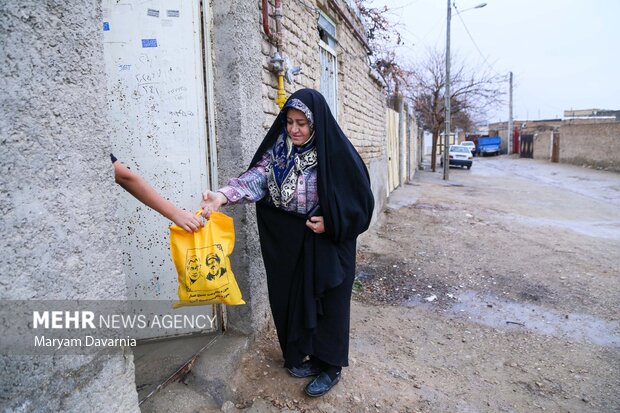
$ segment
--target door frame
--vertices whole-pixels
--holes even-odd
[[[207,128],[207,147],[208,151],[207,155],[208,167],[210,174],[209,183],[212,191],[219,183],[217,149],[215,109],[214,75],[213,52],[211,32],[213,25],[213,15],[209,1],[199,0],[199,6],[202,18],[202,38],[203,46],[201,49],[203,53],[203,59],[204,74],[203,74],[205,89],[206,116]]]
[[[209,1],[202,0],[198,0],[202,21],[202,46],[201,50],[203,54],[202,59],[204,71],[203,78],[204,79],[207,129],[207,158],[209,173],[209,182],[210,190],[216,190],[219,182],[216,130],[216,115],[215,102],[214,79],[215,74],[214,69],[214,65],[211,28],[214,27],[212,8]],[[214,307],[217,325],[219,326],[220,331],[226,331],[228,324],[226,306],[219,304],[215,304]]]

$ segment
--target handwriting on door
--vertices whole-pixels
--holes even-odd
[[[193,117],[195,114],[191,111],[180,110],[176,111],[170,111],[169,114],[170,116],[177,117]]]
[[[185,100],[186,96],[187,88],[184,84],[183,74],[184,72],[181,68],[165,60],[161,62],[157,55],[142,53],[139,57],[139,61],[137,71],[134,76],[136,86],[133,95],[138,100],[145,98],[149,99],[160,97],[165,100],[171,99],[176,100]]]

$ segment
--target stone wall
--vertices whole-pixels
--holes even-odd
[[[126,289],[115,209],[117,194],[109,157],[110,147],[105,116],[106,98],[100,10],[96,2],[77,2],[25,0],[17,2],[2,2],[0,6],[0,158],[0,210],[2,214],[0,268],[3,286],[0,293],[1,300],[49,300],[124,299]],[[91,411],[99,409],[110,411],[139,412],[132,354],[118,350],[86,356],[0,356],[0,411]]]
[[[620,171],[620,122],[608,120],[600,121],[588,120],[590,121],[570,121],[564,121],[560,129],[560,162],[570,163],[580,165],[585,165],[615,171]]]
[[[305,87],[320,90],[320,63],[318,25],[318,18],[321,11],[336,23],[337,41],[337,118],[340,125],[360,154],[369,169],[376,203],[375,215],[384,207],[387,190],[387,152],[385,134],[385,117],[386,101],[382,82],[370,71],[366,47],[354,35],[352,30],[327,0],[301,2],[283,2],[283,53],[291,59],[293,65],[301,67],[302,72],[295,77],[294,84],[285,83],[287,96],[296,90]],[[271,125],[279,110],[275,102],[277,94],[277,78],[270,68],[270,58],[276,50],[263,33],[262,49],[263,59],[262,85],[263,110],[266,115],[263,124],[265,130]],[[359,32],[363,34],[364,30],[358,18],[343,1],[337,1],[339,6],[353,24],[357,26]],[[270,29],[275,32],[275,21],[270,17]],[[270,15],[273,15],[273,2],[270,2]]]

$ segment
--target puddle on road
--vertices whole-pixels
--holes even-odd
[[[620,240],[620,221],[592,221],[560,220],[540,218],[526,217],[519,215],[509,215],[510,222],[517,222],[534,226],[549,226],[561,228],[592,237],[597,238]]]
[[[456,314],[468,316],[471,321],[495,328],[512,331],[522,329],[527,329],[541,334],[564,338],[577,341],[587,341],[601,346],[614,347],[620,347],[620,321],[606,321],[590,315],[573,313],[566,315],[543,307],[504,300],[496,296],[488,294],[480,294],[473,291],[467,291],[458,294],[458,302],[451,306],[451,310]]]

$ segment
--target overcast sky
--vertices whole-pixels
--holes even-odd
[[[562,117],[564,109],[620,109],[620,0],[456,0],[456,8],[462,12],[460,19],[453,7],[451,26],[451,54],[466,60],[469,66],[481,70],[485,68],[502,75],[512,71],[514,76],[513,103],[513,118],[518,119],[545,119]],[[400,31],[406,44],[398,52],[414,61],[424,55],[429,47],[445,51],[447,0],[374,0],[374,6],[386,4],[393,12],[390,18],[401,21]],[[488,121],[508,120],[508,93],[505,107],[489,108]],[[484,8],[467,10],[483,2],[488,3]]]

